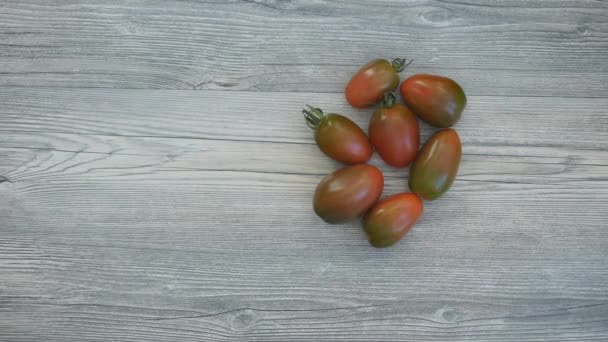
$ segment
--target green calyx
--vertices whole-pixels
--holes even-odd
[[[406,58],[396,58],[392,60],[391,64],[395,72],[399,73],[403,71],[408,66],[414,61],[411,59],[410,58],[409,63]]]
[[[323,111],[319,108],[313,107],[309,105],[305,105],[309,108],[308,109],[304,109],[303,108],[302,113],[306,121],[308,126],[312,129],[316,130],[321,122],[324,116],[324,115]]]
[[[393,92],[388,92],[383,95],[382,102],[381,104],[382,108],[389,108],[394,106],[396,102],[396,98]]]

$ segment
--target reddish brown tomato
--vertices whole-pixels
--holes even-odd
[[[433,75],[419,74],[410,77],[403,82],[400,88],[401,94],[406,105],[418,116],[424,121],[433,126],[443,128],[449,127],[455,124],[459,120],[467,102],[466,96],[460,85],[451,79],[445,77]]]
[[[330,114],[324,115],[321,109],[309,106],[308,110],[304,109],[303,112],[309,126],[315,130],[315,140],[321,151],[331,158],[335,160],[349,165],[363,163],[369,160],[373,152],[373,149],[365,132],[351,120],[339,114]]]
[[[400,193],[388,197],[382,200],[372,207],[364,219],[364,229],[371,245],[378,248],[391,246],[400,240],[414,225],[423,213],[423,204],[421,199],[416,195],[412,193]]]
[[[462,150],[460,138],[454,129],[448,128],[439,131],[429,138],[419,153],[410,170],[409,179],[409,187],[411,191],[419,195],[426,200],[434,200],[449,190],[456,176],[460,163]]]
[[[325,177],[317,186],[313,199],[313,207],[316,214],[326,222],[335,224],[347,222],[354,219],[362,216],[378,199],[383,191],[384,179],[381,171],[376,167],[366,164],[361,164],[343,168],[336,171]]]
[[[345,95],[347,100],[350,105],[356,108],[366,108],[380,101],[385,93],[396,89],[399,83],[399,73],[406,67],[405,59],[394,59],[392,63],[384,59],[376,59],[363,66],[352,78],[347,85],[345,91]]]
[[[408,108],[400,104],[396,104],[389,107],[384,107],[376,111],[371,118],[369,126],[369,136],[372,144],[386,163],[395,167],[404,167],[410,164],[415,158],[419,145],[420,140],[419,127],[416,117]]]

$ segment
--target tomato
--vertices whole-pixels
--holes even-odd
[[[433,200],[439,197],[450,188],[454,180],[458,170],[461,158],[461,142],[457,133],[454,129],[448,128],[439,131],[429,138],[419,153],[411,168],[409,178],[409,189],[427,200]]]
[[[445,77],[433,75],[419,74],[408,78],[402,84],[400,88],[401,94],[406,105],[417,115],[424,121],[433,126],[444,128],[452,126],[459,120],[467,102],[466,96],[460,85],[451,79]]]
[[[392,245],[399,241],[413,226],[418,220],[422,214],[423,210],[423,202],[416,194],[410,193],[400,193],[388,197],[375,204],[364,218],[364,229],[371,245],[375,247],[387,247]]]
[[[350,105],[356,108],[366,108],[380,101],[385,93],[396,89],[399,83],[399,72],[403,71],[408,64],[405,63],[406,59],[393,59],[392,63],[384,59],[376,59],[363,66],[351,79],[345,89],[345,95],[347,100]]]
[[[361,164],[343,168],[336,171],[325,177],[318,185],[315,192],[313,200],[313,206],[315,213],[327,223],[343,223],[361,216],[377,201],[383,191],[384,179],[381,171],[377,168],[371,165],[365,164]]]
[[[372,144],[386,163],[395,167],[404,167],[410,164],[414,159],[418,150],[420,141],[419,126],[415,115],[406,107],[400,104],[394,104],[395,98],[392,93],[388,93],[385,97],[385,101],[382,108],[376,111],[371,118],[369,126],[369,136]]]
[[[363,163],[369,160],[373,152],[373,149],[365,132],[355,123],[351,120],[341,115],[332,113],[324,115],[321,109],[309,106],[308,110],[304,109],[302,112],[309,126],[315,130],[315,140],[320,149],[329,157],[345,164],[356,164]]]

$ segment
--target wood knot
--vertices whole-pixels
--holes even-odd
[[[139,28],[137,24],[131,21],[127,20],[125,20],[125,21],[116,26],[116,30],[122,35],[128,36],[133,35],[139,34]]]
[[[429,10],[425,11],[420,14],[421,19],[425,22],[431,24],[431,26],[448,26],[449,22],[454,20],[456,17],[453,11],[448,9],[437,7],[439,8],[433,8]]]
[[[247,329],[254,324],[259,320],[258,314],[254,310],[250,309],[242,309],[237,311],[232,319],[231,324],[232,328],[236,330],[243,330]]]
[[[580,33],[584,35],[588,33],[589,29],[589,27],[587,23],[582,23],[578,25],[577,26],[577,31]]]
[[[467,314],[456,309],[447,307],[443,307],[436,312],[437,317],[442,321],[446,322],[447,323],[453,323],[457,322],[467,315]]]

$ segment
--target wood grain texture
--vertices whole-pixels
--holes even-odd
[[[457,182],[444,199],[426,205],[424,218],[404,241],[390,250],[375,250],[367,244],[358,223],[329,227],[313,215],[310,206],[312,191],[322,176],[340,166],[320,155],[298,111],[302,103],[314,99],[320,106],[345,113],[364,127],[370,112],[349,110],[340,94],[227,92],[205,91],[4,88],[0,97],[4,105],[0,119],[0,173],[7,181],[0,183],[3,237],[0,241],[1,269],[9,275],[0,282],[3,319],[0,328],[10,340],[121,340],[274,341],[299,340],[390,341],[408,340],[425,341],[602,341],[608,334],[608,273],[604,272],[608,257],[605,224],[608,220],[608,163],[606,117],[602,114],[608,99],[509,98],[474,95],[459,128],[464,144],[464,158]],[[386,194],[405,190],[407,171],[386,168],[376,156],[372,162],[386,170]],[[551,118],[551,124],[538,128],[543,118]],[[433,131],[423,124],[423,137]]]
[[[521,0],[481,1],[334,1],[262,0],[214,1],[197,0],[165,2],[155,1],[66,0],[47,2],[35,0],[4,0],[0,9],[0,85],[123,88],[205,89],[228,90],[340,92],[354,71],[373,58],[409,57],[416,60],[408,73],[438,73],[457,78],[469,95],[565,96],[600,97],[608,94],[608,2],[592,0],[525,1]]]
[[[608,2],[586,0],[526,1],[273,1],[257,0],[223,1],[192,0],[174,1],[5,0],[0,3],[0,341],[607,341],[608,337]],[[367,59],[398,54],[416,59],[410,71],[449,74],[463,84],[470,101],[457,129],[463,142],[463,161],[454,187],[440,200],[426,203],[423,218],[398,246],[380,251],[368,245],[358,222],[335,226],[326,225],[312,213],[311,196],[321,177],[341,166],[321,155],[299,112],[305,102],[346,115],[365,128],[372,110],[355,111],[346,104],[341,91],[352,72]],[[386,195],[406,190],[408,171],[387,167],[376,155],[371,162],[384,170]],[[422,124],[423,140],[434,131]]]

